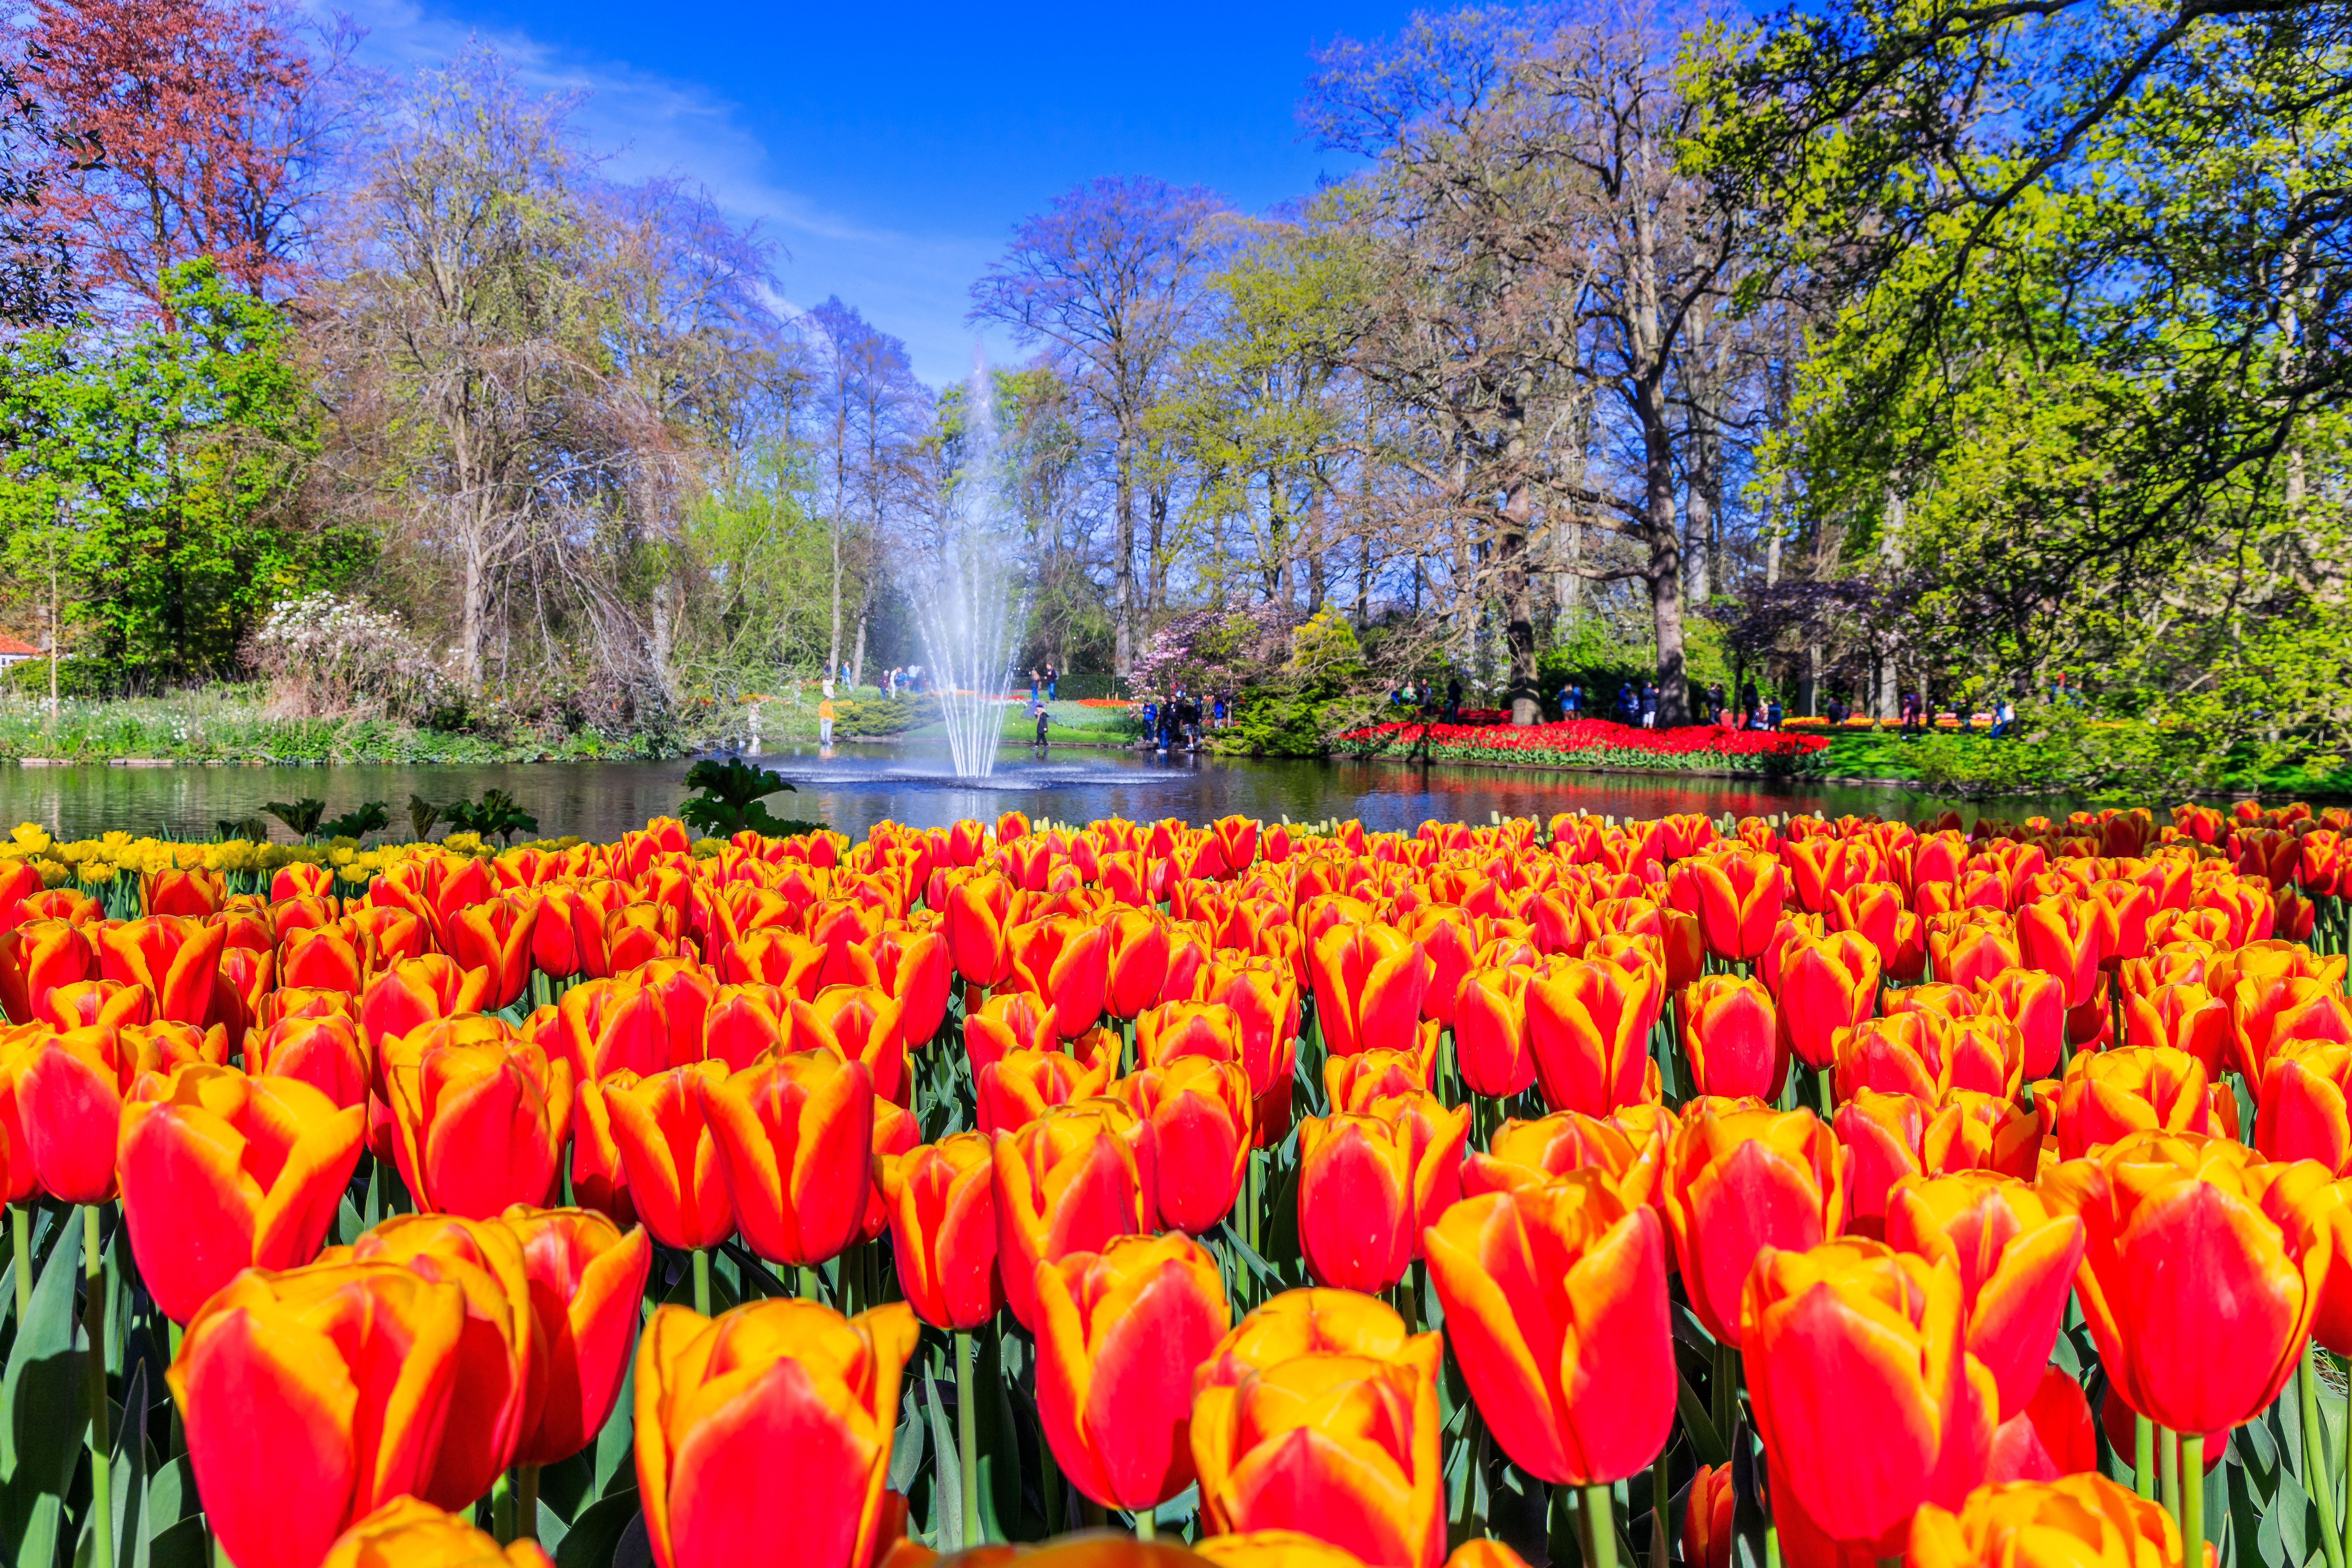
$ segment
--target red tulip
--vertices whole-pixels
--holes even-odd
[[[595,1440],[615,1405],[636,1337],[639,1307],[653,1255],[643,1228],[621,1229],[603,1215],[578,1209],[538,1209],[518,1205],[506,1213],[503,1222],[520,1240],[537,1342],[547,1348],[544,1396],[515,1451],[517,1463],[544,1465],[566,1459]]]

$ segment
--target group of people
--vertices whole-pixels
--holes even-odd
[[[1165,701],[1147,698],[1142,704],[1141,715],[1146,734],[1153,742],[1156,750],[1163,753],[1172,749],[1199,751],[1204,728],[1223,729],[1230,710],[1223,693],[1193,694],[1179,685]]]

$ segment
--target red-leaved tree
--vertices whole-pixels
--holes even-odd
[[[226,279],[256,296],[283,297],[301,275],[311,169],[323,132],[318,100],[321,68],[282,12],[258,0],[32,0],[22,42],[36,91],[51,122],[95,144],[95,158],[48,182],[46,204],[73,258],[80,281],[102,305],[169,315],[161,279],[167,268],[195,257],[212,256]]]

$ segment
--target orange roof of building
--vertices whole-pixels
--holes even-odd
[[[0,656],[34,656],[44,652],[41,648],[15,638],[0,634]]]

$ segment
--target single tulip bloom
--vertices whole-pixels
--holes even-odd
[[[1195,1477],[1189,1436],[1195,1372],[1212,1355],[1232,1323],[1216,1262],[1195,1240],[1173,1235],[1114,1237],[1100,1253],[1076,1253],[1037,1266],[1034,1281],[1037,1312],[1037,1405],[1042,1432],[1064,1474],[1081,1493],[1107,1507],[1152,1509],[1191,1486]]]
[[[624,1231],[604,1215],[582,1209],[539,1209],[517,1205],[507,1212],[503,1221],[520,1241],[538,1343],[547,1348],[544,1398],[515,1453],[518,1464],[549,1464],[566,1459],[593,1443],[615,1405],[636,1338],[639,1306],[652,1259],[652,1244],[642,1226]]]
[[[928,1042],[938,1033],[947,1005],[952,969],[944,935],[934,930],[896,930],[887,926],[876,947],[878,979],[902,1008],[902,1037],[911,1045]]]
[[[1921,1174],[1926,1169],[1923,1149],[1926,1129],[1933,1112],[1929,1102],[1916,1094],[1864,1088],[1842,1100],[1832,1118],[1835,1136],[1847,1156],[1846,1179],[1850,1205],[1848,1229],[1875,1237],[1883,1235],[1890,1189],[1902,1178]]]
[[[1844,931],[1816,939],[1801,938],[1789,944],[1782,956],[1776,996],[1782,1036],[1794,1055],[1810,1069],[1829,1067],[1835,1058],[1835,1035],[1869,1018],[1875,1009],[1880,967],[1876,950],[1853,932]]]
[[[1644,1105],[1624,1108],[1606,1118],[1591,1118],[1574,1111],[1556,1112],[1537,1120],[1507,1120],[1492,1136],[1488,1150],[1467,1154],[1463,1170],[1463,1191],[1467,1196],[1522,1186],[1538,1186],[1572,1172],[1590,1168],[1605,1176],[1626,1203],[1657,1205],[1657,1191],[1667,1143],[1676,1124],[1673,1110]]]
[[[1114,1237],[1144,1232],[1156,1211],[1154,1173],[1124,1133],[1132,1123],[1148,1137],[1150,1129],[1123,1106],[1098,1099],[1050,1110],[1019,1130],[993,1134],[994,1199],[998,1226],[998,1263],[1008,1305],[1023,1326],[1035,1329],[1035,1267],[1077,1252],[1097,1252]]]
[[[814,1301],[767,1299],[709,1319],[677,1305],[658,1308],[640,1338],[634,1379],[635,1461],[648,1543],[658,1568],[724,1568],[772,1558],[786,1541],[793,1562],[810,1568],[866,1568],[887,1534],[888,1471],[903,1369],[920,1334],[915,1315],[904,1303],[887,1303],[848,1319]]]
[[[0,934],[0,999],[10,1021],[20,1026],[48,1018],[47,1001],[50,993],[59,985],[100,978],[101,967],[94,937],[70,921],[57,919],[31,921]]]
[[[621,1155],[631,1203],[638,1218],[662,1245],[685,1249],[712,1247],[735,1231],[737,1218],[728,1187],[727,1161],[711,1118],[715,1098],[709,1090],[728,1079],[723,1063],[705,1061],[673,1068],[633,1083],[606,1079],[604,1097],[613,1140]]]
[[[1846,1210],[1846,1155],[1828,1127],[1807,1110],[1783,1113],[1735,1102],[1702,1102],[1689,1109],[1669,1143],[1662,1184],[1666,1219],[1693,1312],[1714,1337],[1736,1345],[1742,1344],[1738,1294],[1758,1255],[1768,1247],[1802,1251],[1839,1234]]]
[[[1532,973],[1526,990],[1527,1030],[1546,1107],[1602,1116],[1621,1106],[1648,1099],[1649,1037],[1664,1003],[1663,973],[1642,966],[1622,966],[1601,958],[1571,961],[1553,973]]]
[[[1672,1432],[1677,1384],[1669,1318],[1664,1226],[1649,1205],[1627,1202],[1600,1173],[1586,1169],[1546,1183],[1466,1198],[1447,1210],[1425,1238],[1431,1282],[1444,1308],[1446,1336],[1480,1411],[1505,1453],[1525,1472],[1557,1485],[1588,1486],[1622,1479],[1645,1468]]]
[[[1772,1099],[1788,1077],[1789,1051],[1780,1033],[1776,1008],[1769,992],[1757,980],[1728,975],[1702,976],[1682,991],[1678,1002],[1682,1043],[1697,1094],[1717,1097]]]
[[[153,1022],[152,996],[145,988],[105,980],[94,980],[58,985],[48,994],[47,1023],[60,1030],[94,1026],[118,1028],[127,1026],[143,1026]]]
[[[2059,978],[2031,968],[2012,967],[1977,978],[1971,990],[1979,1014],[2003,1017],[2019,1029],[2023,1049],[2023,1077],[2029,1081],[2039,1081],[2058,1070],[2066,1026],[2063,984]]]
[[[167,1079],[148,1077],[122,1111],[117,1159],[126,1226],[142,1279],[165,1316],[184,1326],[208,1299],[243,1268],[281,1269],[310,1263],[323,1245],[361,1151],[365,1112],[357,1106],[341,1110],[310,1086],[289,1079],[249,1079],[234,1069],[203,1065],[182,1068]]]
[[[543,1051],[526,1042],[484,1035],[459,1023],[426,1024],[385,1047],[383,1072],[399,1133],[395,1152],[400,1173],[422,1212],[493,1218],[513,1204],[543,1205],[553,1193],[571,1125],[574,1086],[569,1062],[549,1062]]]
[[[2031,1111],[2002,1097],[1956,1089],[1948,1091],[1927,1114],[1920,1142],[1921,1169],[1927,1175],[1943,1175],[1963,1171],[1987,1171],[2029,1181],[2038,1173],[2050,1103],[2045,1100]]]
[[[1433,1021],[1424,1025],[1425,1037],[1416,1049],[1402,1051],[1378,1047],[1349,1057],[1327,1058],[1324,1073],[1327,1100],[1334,1111],[1364,1111],[1373,1100],[1390,1096],[1426,1091],[1432,1089],[1438,1051]]]
[[[1196,1389],[1236,1386],[1254,1372],[1263,1371],[1297,1356],[1317,1353],[1355,1354],[1382,1361],[1397,1357],[1411,1338],[1401,1316],[1382,1300],[1359,1292],[1315,1286],[1283,1290],[1249,1313],[1223,1339],[1197,1373]]]
[[[1104,1012],[1110,942],[1108,931],[1075,916],[1064,915],[1013,927],[1007,933],[1013,954],[1013,977],[1024,987],[1052,1000],[1056,1033],[1066,1039],[1094,1027]]]
[[[842,984],[824,987],[808,1006],[831,1035],[843,1054],[866,1065],[877,1098],[904,1105],[909,1093],[907,1046],[902,1031],[900,1005],[878,986]],[[751,1065],[748,1058],[737,1067]]]
[[[362,1047],[354,1022],[345,1016],[282,1017],[265,1030],[247,1035],[246,1056],[249,1070],[256,1076],[279,1077],[307,1082],[338,1106],[366,1107],[373,1069],[372,1055]]]
[[[2085,1232],[2078,1215],[2053,1212],[2036,1189],[2017,1179],[1974,1172],[1898,1183],[1888,1197],[1885,1240],[1895,1250],[1952,1265],[1960,1274],[1965,1345],[1992,1375],[1999,1396],[1999,1421],[2021,1414],[2036,1393],[2057,1334],[2084,1248]]]
[[[1134,1019],[1159,1001],[1166,983],[1170,953],[1168,931],[1155,911],[1126,909],[1111,916],[1103,925],[1108,942],[1106,956],[1106,1010],[1121,1019]]]
[[[1730,1568],[1734,1551],[1736,1499],[1731,1467],[1701,1465],[1690,1482],[1681,1539],[1682,1559],[1685,1568]]]
[[[1191,1437],[1204,1525],[1213,1536],[1279,1529],[1301,1531],[1351,1552],[1369,1568],[1438,1568],[1445,1557],[1437,1379],[1444,1353],[1439,1335],[1413,1335],[1391,1355],[1310,1352],[1246,1372],[1235,1384],[1204,1386],[1192,1405]]]
[[[998,1240],[992,1142],[986,1135],[966,1131],[885,1162],[884,1185],[899,1282],[907,1300],[923,1321],[943,1330],[970,1331],[988,1322],[1004,1299],[998,1266]]]
[[[212,1010],[214,988],[228,933],[223,926],[207,926],[192,918],[159,914],[100,928],[100,977],[147,988],[154,999],[158,1018],[203,1025]]]
[[[117,1192],[117,1143],[123,1105],[142,1072],[162,1066],[152,1043],[111,1028],[95,1027],[38,1034],[16,1074],[16,1110],[25,1149],[41,1190],[53,1198],[76,1205],[110,1201]]]
[[[970,984],[993,987],[1010,977],[1012,955],[1005,931],[1013,892],[1012,885],[1000,876],[990,875],[968,878],[951,884],[946,891],[943,931],[955,968]]]
[[[1912,1518],[1924,1502],[1958,1506],[1983,1472],[1990,1452],[1999,1398],[1990,1373],[1964,1348],[1962,1289],[1958,1268],[1896,1253],[1867,1239],[1846,1238],[1800,1251],[1765,1250],[1743,1292],[1741,1341],[1750,1394],[1776,1488],[1785,1483],[1798,1509],[1828,1537],[1883,1555],[1898,1552]]]
[[[2254,1144],[2267,1159],[2282,1162],[2312,1160],[2337,1177],[2352,1172],[2352,1113],[2347,1113],[2347,1099],[2352,1099],[2352,1047],[2330,1041],[2292,1046],[2273,1058],[2262,1087],[2256,1114]]]
[[[2252,1081],[2263,1081],[2273,1056],[2291,1044],[2315,1041],[2352,1043],[2352,1001],[2344,996],[2340,981],[2295,975],[2264,981],[2240,977],[2235,984],[2231,1002],[2231,1029],[2238,1059]]]
[[[1779,921],[1788,890],[1787,873],[1777,857],[1739,851],[1727,851],[1696,858],[1690,877],[1697,900],[1696,912],[1707,951],[1727,961],[1752,961],[1761,955]]]
[[[1381,1115],[1381,1109],[1402,1101],[1381,1101],[1371,1112],[1307,1119],[1300,1123],[1298,1236],[1310,1275],[1318,1284],[1374,1292],[1393,1286],[1420,1251],[1421,1230],[1441,1215],[1459,1192],[1460,1168],[1468,1129],[1468,1110],[1435,1108],[1426,1121],[1411,1114]],[[1433,1132],[1424,1138],[1419,1128],[1425,1123]]]
[[[1525,996],[1531,971],[1515,965],[1473,971],[1465,976],[1458,989],[1454,1018],[1456,1058],[1465,1085],[1473,1093],[1497,1098],[1517,1095],[1536,1081],[1536,1060],[1528,1041]]]
[[[1904,1014],[1864,1019],[1853,1026],[1838,1028],[1833,1035],[1836,1098],[1842,1102],[1864,1090],[1907,1095],[1931,1101],[1939,1090],[1938,1034],[1952,1022],[1929,1014]]]
[[[2053,1480],[2065,1476],[2094,1472],[2098,1467],[2097,1430],[2083,1390],[2073,1375],[2053,1365],[2042,1368],[2040,1379],[2023,1408],[2001,1421],[1995,1430],[1986,1472],[1987,1482],[2002,1483],[2021,1480]]]
[[[1051,1004],[1026,991],[1002,991],[965,1016],[964,1040],[971,1068],[975,1076],[1011,1050],[1053,1051],[1059,1043]]]
[[[831,1049],[773,1055],[732,1076],[704,1078],[699,1086],[709,1127],[717,1142],[736,1223],[751,1250],[770,1261],[812,1268],[836,1256],[857,1237],[866,1206],[873,1142],[875,1096],[866,1065]]]
[[[1015,1047],[975,1072],[974,1110],[978,1129],[984,1133],[1017,1130],[1050,1108],[1102,1094],[1108,1089],[1116,1063],[1115,1052],[1101,1052],[1084,1059],[1062,1050]]]
[[[366,944],[356,930],[337,923],[282,931],[278,954],[278,983],[282,986],[333,990],[357,995],[367,979]]]
[[[1923,1506],[1910,1526],[1906,1560],[1908,1568],[2064,1568],[2093,1562],[2140,1568],[2168,1568],[2184,1561],[2183,1542],[2177,1522],[2158,1501],[2144,1499],[2100,1475],[2082,1472],[2045,1481],[2026,1480],[1978,1487],[1956,1511],[1932,1503]]]
[[[462,967],[488,969],[493,981],[485,1005],[492,1008],[505,1007],[520,997],[528,984],[535,929],[541,908],[538,899],[502,896],[456,911],[449,924],[450,953]]]
[[[480,1011],[490,989],[491,978],[487,970],[466,969],[438,953],[395,962],[371,979],[361,994],[357,1017],[363,1040],[380,1054],[387,1038],[401,1040],[424,1024]]]
[[[1369,1047],[1409,1048],[1415,1040],[1423,996],[1429,980],[1429,962],[1419,947],[1387,926],[1336,926],[1318,939],[1309,957],[1318,1021],[1329,1056],[1346,1056]]]
[[[1121,1095],[1150,1124],[1156,1150],[1159,1222],[1163,1227],[1197,1237],[1229,1215],[1242,1187],[1253,1141],[1253,1102],[1245,1072],[1238,1063],[1193,1057],[1178,1058],[1163,1068],[1140,1070],[1127,1081]]]
[[[458,1344],[457,1377],[450,1394],[449,1416],[417,1495],[444,1508],[463,1508],[488,1491],[534,1424],[544,1399],[547,1372],[546,1346],[539,1340],[520,1234],[499,1221],[422,1214],[391,1216],[362,1236],[350,1250],[352,1261],[394,1263],[423,1277],[457,1285],[465,1296],[467,1321]]]
[[[1244,1055],[1241,1021],[1234,1008],[1220,1002],[1177,1002],[1162,1003],[1141,1013],[1134,1020],[1138,1063],[1146,1068],[1160,1068],[1181,1057],[1199,1057],[1219,1061],[1242,1062]]]
[[[192,1318],[166,1378],[185,1426],[190,1463],[210,1528],[226,1554],[244,1568],[314,1568],[350,1522],[425,1486],[446,1422],[467,1315],[464,1290],[392,1264],[334,1263],[276,1273],[257,1269],[237,1274]]]
[[[2095,901],[2061,896],[2030,902],[2017,910],[2015,919],[2021,960],[2026,966],[2059,978],[2068,1008],[2090,999],[2101,960],[2106,956]]]
[[[2186,1053],[2165,1047],[2128,1047],[2119,1050],[2077,1055],[2070,1064],[2058,1096],[2054,1127],[2061,1159],[2074,1160],[2097,1149],[2157,1131],[2214,1136],[2224,1130],[2212,1110],[2215,1098],[2201,1065]]]
[[[2210,1079],[2219,1079],[2231,1038],[2228,1005],[2196,982],[2162,984],[2144,993],[2126,990],[2122,995],[2126,1045],[2136,1047],[2168,1047],[2196,1057]]]
[[[2136,1411],[2173,1430],[2202,1433],[2233,1428],[2269,1407],[2299,1361],[2320,1300],[2330,1250],[2326,1232],[2302,1211],[2264,1212],[2249,1151],[2220,1140],[2158,1133],[2107,1147],[2091,1158],[2066,1161],[2045,1173],[2041,1184],[2053,1208],[2080,1214],[2086,1226],[2086,1246],[2075,1286],[2082,1310],[2112,1384]],[[2184,1346],[2229,1346],[2228,1354],[2188,1354]]]

